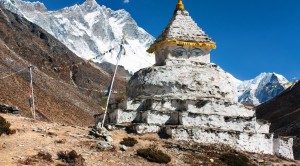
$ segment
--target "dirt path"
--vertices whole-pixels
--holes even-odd
[[[123,138],[128,137],[128,134],[121,130],[112,132],[115,146],[117,150],[110,152],[98,152],[94,147],[97,141],[86,137],[88,135],[89,129],[76,126],[65,126],[55,123],[48,123],[34,120],[18,116],[4,114],[0,114],[4,118],[11,123],[11,128],[17,130],[17,133],[13,135],[0,137],[0,166],[16,166],[19,160],[24,160],[28,157],[36,155],[39,151],[49,152],[52,156],[55,162],[49,165],[55,165],[60,162],[56,160],[58,151],[68,151],[75,150],[77,153],[82,155],[88,166],[101,165],[157,165],[159,164],[149,163],[145,160],[135,155],[137,148],[146,146],[159,139],[157,136],[146,136],[150,141],[139,139],[140,136],[129,135],[132,137],[136,137],[139,141],[138,145],[134,148],[130,148],[125,152],[119,151],[119,143]],[[60,141],[65,141],[65,143],[55,143]]]

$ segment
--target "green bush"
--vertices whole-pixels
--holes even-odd
[[[4,119],[4,118],[0,116],[0,136],[3,134],[8,134],[6,135],[13,134],[15,133],[15,130],[11,130],[10,128],[11,124]]]
[[[128,147],[132,147],[139,142],[134,138],[129,137],[127,138],[123,138],[123,141],[120,142],[121,145],[124,145]]]
[[[142,157],[148,160],[149,161],[159,163],[164,163],[166,164],[170,162],[171,161],[171,157],[164,153],[160,150],[150,149],[152,148],[148,148],[146,149],[138,149],[137,151],[137,155]]]
[[[241,154],[229,153],[224,153],[226,154],[222,154],[219,159],[223,162],[227,164],[229,166],[245,166],[249,165],[249,160],[245,155]]]

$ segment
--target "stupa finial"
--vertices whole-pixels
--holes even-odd
[[[176,6],[176,10],[184,10],[184,6],[182,2],[182,0],[178,0],[178,2]]]

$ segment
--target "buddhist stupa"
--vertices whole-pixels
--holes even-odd
[[[237,101],[237,90],[233,77],[218,66],[210,62],[210,51],[216,48],[215,42],[200,28],[196,24],[185,9],[181,0],[179,0],[176,6],[172,19],[165,29],[147,51],[151,53],[155,53],[156,61],[156,65],[148,68],[142,69],[134,74],[129,81],[127,85],[127,93],[128,99],[122,102],[116,103],[110,103],[107,122],[106,123],[122,125],[128,125],[139,134],[161,132],[166,134],[172,139],[177,140],[192,141],[209,144],[223,144],[228,145],[238,150],[257,153],[272,154],[288,158],[293,159],[293,138],[285,137],[281,137],[275,138],[273,134],[269,133],[270,123],[265,121],[256,119],[255,110],[244,106]],[[101,120],[102,116],[97,117]]]

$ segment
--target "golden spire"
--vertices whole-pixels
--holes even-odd
[[[182,0],[178,0],[178,2],[176,6],[176,10],[184,10],[184,6],[182,2]]]

